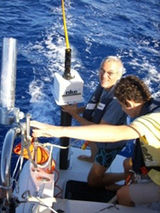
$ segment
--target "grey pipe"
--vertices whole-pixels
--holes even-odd
[[[19,109],[15,108],[15,98],[16,78],[16,60],[17,56],[16,49],[16,39],[12,38],[4,38],[3,40],[2,59],[1,75],[0,88],[0,123],[6,125],[12,124],[14,122],[20,118],[18,118],[19,114]]]
[[[1,82],[1,89],[0,93],[1,101],[1,106],[4,108],[10,109],[14,108],[15,104],[15,96],[16,78],[16,60],[17,56],[16,51],[16,39],[12,38],[4,38],[3,41],[2,61]]]

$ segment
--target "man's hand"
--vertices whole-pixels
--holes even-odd
[[[73,104],[75,105],[66,105],[62,106],[62,110],[65,112],[69,113],[71,115],[79,114],[79,109],[77,105],[78,104]]]
[[[34,128],[32,130],[33,134],[32,132],[33,137],[61,137],[61,132],[62,134],[61,129],[62,127],[55,126],[43,123],[36,121],[30,121],[30,126]]]

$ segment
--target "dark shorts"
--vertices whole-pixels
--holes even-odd
[[[117,154],[121,151],[123,147],[114,149],[109,149],[99,148],[99,149],[97,153],[95,158],[95,162],[96,162],[102,166],[106,167],[104,168],[109,168],[111,164],[115,158]]]

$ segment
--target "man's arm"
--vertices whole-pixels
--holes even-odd
[[[127,140],[139,138],[139,134],[137,130],[136,130],[132,127],[124,125],[119,126],[103,124],[83,126],[71,126],[73,127],[55,126],[51,125],[42,123],[35,121],[31,121],[31,127],[33,127],[37,129],[33,129],[33,136],[36,137],[58,137],[58,138],[62,137],[66,137],[84,140],[87,140],[95,142],[115,142],[123,140]]]

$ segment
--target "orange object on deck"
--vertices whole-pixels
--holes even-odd
[[[89,143],[89,141],[85,141],[81,148],[83,150],[85,150],[87,147]]]
[[[49,155],[48,151],[44,148],[39,146],[37,146],[36,151],[37,164],[40,164],[41,165],[45,163],[49,159]],[[19,155],[21,154],[24,158],[29,159],[29,157],[28,152],[26,148],[23,149],[23,153],[21,153],[21,143],[19,143],[14,149],[14,153]],[[29,148],[31,155],[32,159],[36,157],[32,155],[34,155],[34,142],[32,139],[31,146],[30,144]]]

